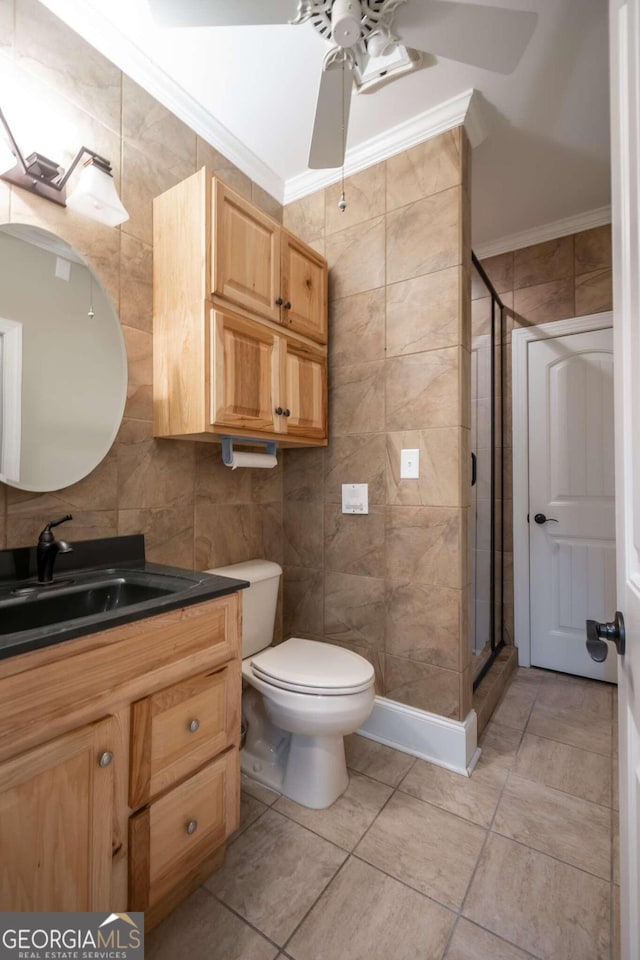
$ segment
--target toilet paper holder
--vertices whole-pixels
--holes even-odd
[[[264,453],[269,456],[276,456],[276,441],[227,435],[221,436],[222,460],[226,466],[232,466],[234,461],[233,442],[244,445],[257,445],[265,448]]]

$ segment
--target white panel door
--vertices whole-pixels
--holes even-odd
[[[529,379],[529,506],[531,645],[531,664],[615,683],[618,669],[613,657],[601,664],[592,661],[585,648],[585,619],[610,620],[616,599],[614,475],[613,348],[611,328],[530,342],[528,351]]]
[[[640,960],[640,508],[640,0],[610,0],[610,38],[612,141],[614,324],[615,335],[614,350],[616,368],[615,401],[617,529],[617,588],[618,608],[624,615],[626,626],[626,654],[621,658],[616,657],[613,645],[609,643],[609,659],[619,663],[619,694],[620,850],[621,960]],[[608,609],[607,621],[613,620],[613,609]]]

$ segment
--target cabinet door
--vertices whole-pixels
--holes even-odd
[[[327,364],[326,355],[303,344],[287,339],[285,363],[286,403],[289,413],[286,419],[288,435],[318,439],[325,439],[327,435]]]
[[[283,312],[284,321],[292,331],[305,335],[321,343],[327,343],[327,283],[328,274],[326,261],[311,248],[283,229],[282,236],[282,295],[285,301]]]
[[[217,851],[239,824],[240,790],[239,751],[232,748],[130,819],[129,854],[129,887],[130,909],[145,911],[169,895],[176,886],[188,887],[189,876],[201,877],[199,869]]]
[[[111,909],[112,842],[114,814],[114,760],[101,767],[101,757],[112,750],[115,739],[115,719],[108,719],[83,727],[0,765],[0,902],[4,911],[94,911]]]
[[[278,224],[248,201],[215,179],[213,192],[212,293],[251,312],[276,322],[280,322],[280,228]]]
[[[258,433],[262,431],[277,432],[283,429],[283,418],[275,414],[275,408],[281,404],[281,365],[280,350],[281,338],[264,325],[213,309],[211,316],[211,421],[217,429],[243,428]]]

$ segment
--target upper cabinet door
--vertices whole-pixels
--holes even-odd
[[[212,193],[213,212],[212,217],[213,234],[212,253],[212,293],[249,311],[276,322],[280,322],[280,229],[278,224],[247,200],[216,179]]]
[[[327,294],[328,274],[326,261],[310,247],[284,229],[282,235],[282,272],[283,322],[287,324],[291,330],[313,339],[322,344],[327,343]]]
[[[288,435],[318,440],[327,438],[327,362],[325,353],[289,339],[282,338],[286,343],[285,372],[286,392],[286,429]]]
[[[211,423],[217,427],[230,428],[237,427],[258,432],[280,432],[283,428],[282,417],[275,414],[275,409],[281,402],[278,398],[281,392],[281,337],[265,325],[214,309],[211,313],[210,343],[211,347],[210,387],[211,397]]]

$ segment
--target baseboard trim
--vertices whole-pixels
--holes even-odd
[[[380,697],[376,697],[373,710],[369,718],[357,732],[365,737],[468,777],[476,765],[480,752],[477,747],[477,717],[473,708],[463,721],[456,721]]]

